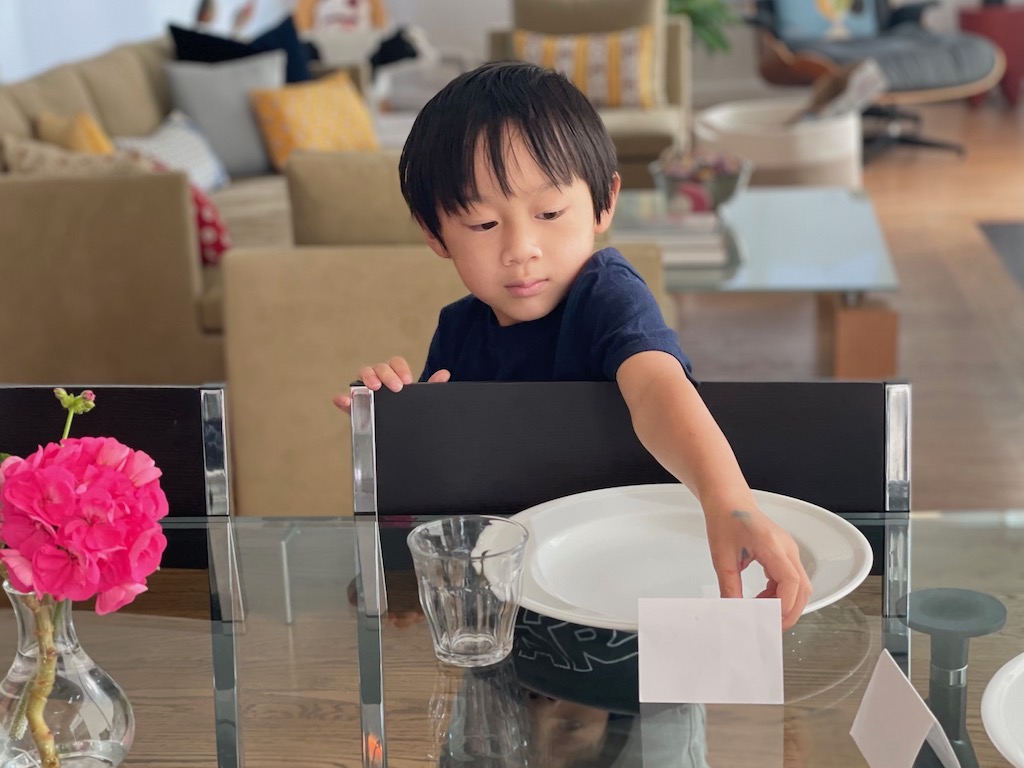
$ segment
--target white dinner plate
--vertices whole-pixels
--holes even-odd
[[[986,687],[982,698],[981,709],[982,720],[986,731],[993,744],[1014,768],[1024,768],[1024,653],[1007,662],[993,677]]]
[[[637,626],[637,600],[642,597],[719,597],[719,587],[710,556],[702,510],[695,496],[682,484],[655,484],[604,489],[569,496],[532,507],[512,517],[529,530],[521,605],[542,615],[588,626],[636,632]],[[868,541],[853,525],[821,507],[789,497],[762,491],[753,491],[761,510],[793,536],[799,547],[801,559],[814,589],[805,614],[835,602],[854,590],[868,574],[873,559]],[[764,589],[767,581],[763,571],[755,561],[742,573],[744,595],[751,598]]]

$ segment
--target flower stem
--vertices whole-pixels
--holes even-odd
[[[59,605],[55,610],[52,597],[46,596],[39,600],[32,596],[24,598],[35,618],[35,632],[38,643],[36,675],[32,683],[27,710],[27,718],[30,730],[40,756],[42,768],[60,768],[60,759],[57,754],[53,733],[45,722],[44,713],[46,703],[54,685],[57,660],[54,620],[58,615]]]
[[[69,409],[67,415],[66,421],[61,440],[66,439],[69,435],[72,422],[75,414],[74,411]]]

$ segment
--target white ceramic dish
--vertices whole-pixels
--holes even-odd
[[[1007,662],[994,676],[987,685],[982,698],[981,709],[982,720],[987,733],[993,744],[1014,768],[1024,768],[1024,653]]]
[[[521,606],[539,614],[587,626],[636,632],[637,602],[640,597],[719,597],[719,590],[708,547],[702,510],[696,498],[682,484],[657,484],[604,489],[557,499],[528,509],[512,517],[529,530]],[[819,506],[781,495],[755,490],[755,496],[762,511],[794,536],[814,590],[805,614],[835,602],[854,590],[868,574],[873,559],[868,541],[853,525]],[[755,561],[743,573],[744,596],[758,595],[767,582],[763,571]]]

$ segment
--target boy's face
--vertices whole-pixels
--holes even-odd
[[[576,178],[571,185],[556,188],[535,161],[518,133],[511,133],[504,160],[512,192],[507,198],[494,177],[482,141],[476,146],[475,176],[479,199],[471,202],[468,211],[440,217],[442,242],[425,231],[429,245],[440,256],[451,259],[464,284],[472,294],[492,308],[500,325],[505,326],[538,319],[550,313],[566,295],[577,275],[593,253],[595,234],[606,231],[611,222],[620,182],[616,174],[609,209],[596,221],[590,190],[585,182]]]

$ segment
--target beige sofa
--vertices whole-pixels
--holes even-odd
[[[616,147],[620,173],[625,187],[650,187],[654,184],[647,165],[674,143],[685,145],[689,139],[689,123],[692,117],[691,29],[688,17],[679,15],[667,16],[665,0],[512,0],[513,28],[554,35],[607,33],[650,24],[655,30],[657,64],[655,82],[663,84],[664,102],[650,109],[628,108],[603,108],[599,112]],[[513,59],[512,30],[500,30],[491,33],[491,57],[498,60]]]
[[[0,303],[7,318],[0,331],[0,383],[88,382],[193,384],[223,380],[221,284],[219,268],[201,268],[192,214],[184,176],[90,179],[37,179],[0,172]],[[168,39],[123,45],[99,56],[50,70],[26,81],[0,87],[0,133],[31,137],[35,118],[44,111],[70,116],[82,110],[93,116],[110,136],[149,135],[171,110],[169,86],[162,66],[172,53]],[[292,242],[284,177],[278,175],[236,180],[213,196],[235,245],[281,246]]]

